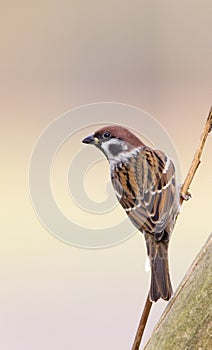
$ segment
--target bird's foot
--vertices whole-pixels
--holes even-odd
[[[190,192],[187,191],[186,193],[181,193],[181,198],[186,201],[187,201],[192,197]]]

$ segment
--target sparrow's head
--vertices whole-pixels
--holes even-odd
[[[82,142],[88,144],[92,144],[99,148],[106,156],[107,158],[112,159],[118,157],[134,150],[135,149],[144,145],[134,134],[127,129],[121,126],[106,126],[96,131],[91,135],[82,140]]]

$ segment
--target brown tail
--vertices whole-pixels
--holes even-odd
[[[156,241],[154,236],[151,234],[145,234],[145,237],[147,246],[147,250],[150,261],[151,271],[151,277],[150,296],[150,300],[155,302],[161,298],[165,300],[169,300],[172,295],[172,288],[169,274],[168,259],[168,242]]]

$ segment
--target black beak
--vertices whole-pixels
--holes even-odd
[[[99,141],[97,137],[94,137],[94,135],[91,135],[87,137],[82,140],[82,143],[89,144],[95,144],[96,145]]]

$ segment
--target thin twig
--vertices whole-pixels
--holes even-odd
[[[195,174],[198,167],[201,161],[200,160],[203,150],[207,137],[212,128],[212,106],[211,108],[208,115],[208,116],[204,129],[202,133],[200,141],[199,146],[195,154],[192,162],[185,180],[181,189],[181,204],[185,198],[186,200],[187,198],[188,190]]]
[[[195,154],[187,175],[183,184],[181,188],[181,191],[180,204],[182,204],[184,200],[188,200],[190,196],[188,192],[191,183],[193,179],[201,160],[200,160],[206,140],[208,135],[212,129],[212,106],[211,106],[205,126],[201,136],[199,146]],[[149,298],[149,292],[146,301],[141,318],[139,324],[136,334],[134,342],[131,350],[139,350],[139,348],[142,338],[146,325],[150,312],[152,305],[152,303]]]
[[[146,301],[139,325],[137,331],[134,342],[132,348],[132,350],[138,350],[140,345],[141,341],[144,331],[149,315],[151,308],[153,303],[152,302],[149,298],[149,293],[148,293]]]

